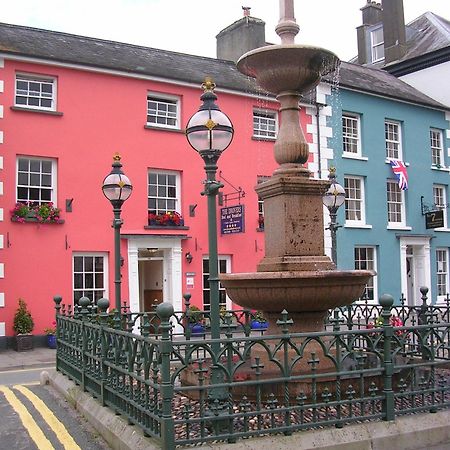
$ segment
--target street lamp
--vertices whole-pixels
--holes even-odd
[[[215,102],[217,98],[214,92],[215,84],[212,79],[206,78],[202,86],[204,92],[200,98],[203,102],[199,109],[190,119],[186,127],[186,134],[189,144],[199,153],[205,164],[206,179],[204,192],[201,194],[207,196],[209,264],[210,310],[210,316],[211,338],[218,340],[212,344],[212,352],[217,356],[220,351],[220,316],[219,293],[217,234],[217,224],[216,199],[219,189],[224,186],[216,180],[217,163],[222,153],[231,143],[234,131],[230,119],[223,113]],[[221,375],[218,370],[213,370],[211,376],[211,383],[221,383]]]
[[[113,208],[114,218],[111,226],[114,228],[115,260],[115,306],[120,317],[121,314],[121,276],[120,269],[121,265],[120,244],[120,229],[123,222],[120,217],[122,204],[129,198],[132,192],[132,186],[129,179],[122,170],[121,158],[119,154],[115,154],[113,158],[112,170],[105,178],[103,182],[102,189],[104,195],[111,203]]]
[[[339,208],[345,201],[345,189],[336,181],[336,169],[332,166],[329,170],[329,175],[328,177],[331,183],[330,187],[325,193],[323,197],[323,204],[328,208],[330,216],[330,222],[328,228],[330,230],[332,243],[332,260],[337,266],[337,244],[336,235],[337,229],[341,227],[337,222],[337,212]]]

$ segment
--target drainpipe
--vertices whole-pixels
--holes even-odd
[[[317,150],[318,158],[318,175],[319,179],[322,179],[322,175],[321,156],[321,147],[320,122],[319,123],[320,116],[320,109],[328,105],[320,103],[315,100],[314,104],[316,108],[316,115],[317,137],[317,146],[318,152]],[[316,99],[317,97],[317,92],[316,94]]]

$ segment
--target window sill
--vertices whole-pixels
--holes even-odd
[[[450,232],[450,228],[442,227],[440,228],[435,228],[434,231],[439,232]]]
[[[402,161],[406,167],[409,167],[410,163],[408,162],[403,161],[402,159],[390,158],[386,158],[385,161],[385,163],[390,165],[390,161],[393,160],[395,160]]]
[[[444,172],[450,173],[448,172],[450,172],[450,168],[448,167],[441,166],[441,167],[436,166],[432,165],[431,168],[431,170],[439,171]]]
[[[252,136],[252,140],[259,141],[271,142],[275,142],[277,138],[275,137],[270,137],[256,136]]]
[[[363,161],[368,161],[368,157],[365,157],[357,154],[347,153],[343,152],[342,157],[342,158],[358,160]]]
[[[353,228],[368,229],[372,229],[372,225],[368,224],[360,223],[361,224],[353,223],[346,223],[344,226],[344,228]]]
[[[185,130],[182,130],[178,128],[167,127],[161,126],[155,126],[146,124],[145,126],[144,124],[144,129],[159,131],[166,131],[170,132],[181,133],[185,134]]]
[[[400,225],[388,225],[387,228],[387,230],[401,230],[408,231],[412,230],[412,227],[408,226]]]
[[[255,230],[258,232],[264,232],[264,227],[259,227]]]
[[[31,108],[16,106],[11,106],[10,109],[14,111],[28,112],[33,113],[40,113],[57,116],[63,116],[63,113],[61,112],[49,110],[35,108]]]
[[[150,230],[188,230],[191,229],[187,226],[167,226],[151,225],[147,225],[143,227],[145,228],[143,229]]]
[[[14,217],[11,217],[11,222],[20,223],[34,223],[41,224],[56,225],[63,224],[66,222],[62,219],[57,220],[59,221],[49,221],[45,222],[40,221],[35,217],[29,217],[25,218],[22,220],[20,220]]]

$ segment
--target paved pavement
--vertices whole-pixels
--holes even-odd
[[[4,350],[0,350],[0,371],[16,370],[21,369],[43,367],[50,367],[55,366],[56,350],[43,347],[37,347],[32,350],[20,352],[10,349]]]

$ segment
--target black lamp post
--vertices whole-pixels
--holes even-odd
[[[231,143],[234,131],[230,119],[219,108],[215,102],[217,98],[214,92],[215,84],[212,79],[206,78],[202,86],[204,92],[201,97],[203,103],[198,110],[190,119],[186,127],[186,134],[189,144],[199,153],[205,164],[206,179],[204,192],[201,194],[207,196],[208,214],[209,273],[210,301],[210,316],[211,338],[218,340],[212,344],[212,352],[217,356],[220,351],[220,318],[218,264],[216,199],[219,189],[224,186],[216,180],[217,163],[222,153]],[[211,376],[211,383],[220,383],[221,375],[218,370],[213,370]]]
[[[323,204],[328,208],[330,216],[330,222],[328,228],[330,230],[332,243],[332,260],[337,266],[337,242],[336,235],[337,229],[341,227],[337,222],[337,212],[339,208],[345,201],[345,189],[336,181],[336,169],[333,167],[329,169],[329,177],[331,184],[329,188],[323,196]]]
[[[120,316],[121,314],[121,276],[120,269],[121,265],[120,242],[120,229],[123,222],[120,217],[122,204],[129,198],[132,192],[132,186],[129,179],[122,170],[121,158],[119,154],[116,154],[113,159],[112,169],[109,175],[107,175],[103,182],[102,189],[104,195],[111,203],[113,208],[114,218],[111,226],[114,228],[115,258],[115,306]]]

